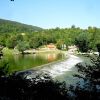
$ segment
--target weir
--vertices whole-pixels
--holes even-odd
[[[41,67],[37,70],[35,70],[33,74],[32,72],[31,74],[26,77],[28,78],[32,78],[36,76],[34,75],[40,74],[38,73],[47,74],[49,75],[53,78],[55,78],[64,74],[69,71],[71,71],[73,67],[75,67],[76,64],[82,62],[82,59],[74,55],[69,54],[68,57],[69,55],[68,59],[64,60],[63,61],[52,64],[42,67]]]
[[[53,65],[48,67],[48,66],[41,69],[41,71],[48,74],[52,77],[53,77],[53,78],[63,74],[66,72],[71,70],[77,63],[82,62],[82,60],[78,57],[73,55],[69,55],[69,58],[67,60],[59,62]]]

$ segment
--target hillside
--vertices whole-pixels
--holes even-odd
[[[0,33],[17,33],[26,32],[30,33],[36,31],[41,31],[42,29],[42,28],[30,25],[28,25],[21,23],[13,21],[8,20],[0,19]]]

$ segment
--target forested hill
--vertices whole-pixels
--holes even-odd
[[[0,19],[0,33],[20,33],[25,32],[26,34],[26,32],[30,33],[36,31],[41,31],[42,29],[42,28],[30,25],[28,25],[21,23],[13,21],[8,20]]]

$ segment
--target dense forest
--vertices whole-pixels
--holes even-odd
[[[75,27],[75,25],[73,25],[69,28],[59,28],[59,27],[52,29],[44,29],[37,27],[29,25],[27,25],[20,23],[12,21],[5,20],[1,19],[0,22],[0,45],[5,47],[12,48],[18,48],[20,50],[24,49],[23,50],[32,48],[35,49],[39,47],[50,43],[54,43],[57,47],[58,49],[62,49],[62,45],[66,45],[66,50],[69,45],[75,45],[80,48],[78,49],[82,52],[86,52],[91,50],[95,50],[96,52],[96,45],[100,43],[100,28],[93,27],[89,26],[88,29],[82,29],[79,27]]]
[[[36,31],[41,31],[42,29],[42,28],[30,25],[23,24],[18,22],[8,20],[0,19],[0,33],[19,33],[26,32],[30,33]]]

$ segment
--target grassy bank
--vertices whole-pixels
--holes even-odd
[[[20,52],[16,49],[10,49],[6,47],[4,49],[3,47],[2,53],[3,51],[3,55],[9,55],[20,54]]]

